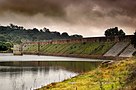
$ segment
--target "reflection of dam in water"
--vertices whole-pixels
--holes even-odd
[[[50,61],[52,62],[46,61],[13,61],[9,62],[10,61],[6,62],[0,62],[0,66],[9,66],[13,67],[11,66],[21,67],[19,68],[9,68],[8,70],[8,68],[4,70],[5,69],[0,69],[0,71],[7,71],[5,70],[9,71],[7,70],[16,71],[21,71],[25,69],[25,68],[20,68],[22,67],[41,67],[39,68],[32,68],[32,70],[37,70],[37,71],[44,68],[49,69],[48,67],[55,67],[55,69],[60,68],[60,67],[67,70],[77,72],[77,73],[89,71],[95,68],[99,65],[100,65],[101,62],[94,62],[96,61],[90,62],[74,61],[57,61],[59,62],[55,61]]]

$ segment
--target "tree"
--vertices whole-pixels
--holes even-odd
[[[123,38],[125,35],[124,31],[121,29],[118,31],[118,34],[119,40],[123,40]]]
[[[44,27],[43,30],[44,32],[49,33],[50,33],[50,30]]]
[[[44,30],[40,29],[40,32],[43,33],[43,31]]]
[[[68,38],[69,36],[67,32],[63,32],[62,35],[64,38]]]
[[[7,51],[8,49],[8,47],[4,44],[6,43],[0,42],[0,51]]]
[[[133,48],[136,48],[136,30],[131,40],[131,44],[135,47]]]
[[[7,41],[5,36],[4,35],[0,35],[0,41],[5,42]]]
[[[118,30],[118,27],[114,27],[116,28],[111,28],[106,30],[105,32],[105,36],[108,37],[113,37],[117,36],[121,37],[125,36],[125,34],[123,30],[122,29]]]
[[[123,30],[121,28],[118,32],[118,35],[121,36],[125,36],[125,34]]]
[[[83,38],[83,36],[81,35],[73,34],[75,35],[71,35],[71,38]]]
[[[33,33],[38,33],[40,31],[36,28],[33,28]]]

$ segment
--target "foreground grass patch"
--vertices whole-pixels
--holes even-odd
[[[135,90],[136,80],[135,81],[135,76],[134,72],[136,68],[136,58],[130,58],[132,59],[128,59],[120,61],[116,61],[109,64],[103,64],[99,67],[96,69],[92,71],[82,74],[70,79],[63,81],[64,82],[54,83],[50,84],[38,90],[116,90],[120,89],[125,90],[129,90],[133,89]]]

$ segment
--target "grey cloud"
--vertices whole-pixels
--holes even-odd
[[[0,2],[0,11],[2,12],[9,11],[17,13],[21,13],[27,15],[34,15],[40,13],[44,14],[46,16],[63,16],[64,14],[64,12],[62,8],[58,5],[54,3],[52,3],[47,0],[6,0],[2,2]]]
[[[11,11],[18,13],[21,13],[29,15],[36,15],[34,14],[40,13],[44,14],[46,16],[65,16],[66,13],[65,9],[70,6],[74,6],[72,7],[78,10],[76,11],[80,11],[83,16],[93,14],[97,15],[98,17],[109,16],[115,16],[119,14],[123,15],[127,15],[131,17],[132,17],[136,16],[135,11],[136,13],[136,1],[134,0],[0,0],[0,12]],[[93,10],[96,6],[99,7],[100,7],[101,11],[99,10],[93,11]],[[93,13],[89,13],[90,12],[91,12]],[[80,7],[82,8],[79,8]]]

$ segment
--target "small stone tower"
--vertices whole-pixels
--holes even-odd
[[[22,49],[21,45],[14,45],[13,52],[14,55],[22,55]]]

